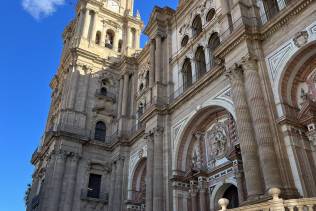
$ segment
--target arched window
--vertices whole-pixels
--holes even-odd
[[[95,130],[95,140],[100,141],[105,141],[106,133],[106,126],[104,122],[100,121],[96,123]]]
[[[215,10],[213,7],[212,10],[211,8],[207,14],[206,19],[207,22],[209,22],[214,18],[215,14]]]
[[[202,21],[200,15],[197,15],[194,19],[192,25],[193,32],[193,36],[198,36],[202,31]]]
[[[185,35],[182,40],[181,43],[181,47],[185,47],[188,43],[189,39],[189,36],[187,35]]]
[[[212,34],[209,40],[209,41],[208,45],[209,49],[210,66],[213,67],[215,66],[215,61],[214,52],[216,49],[220,44],[220,39],[217,32],[216,32]]]
[[[99,31],[97,31],[95,40],[95,44],[100,45],[101,39],[101,32]]]
[[[192,68],[190,59],[187,58],[184,63],[182,68],[183,82],[183,88],[186,89],[192,85]]]
[[[113,49],[114,39],[115,34],[114,31],[110,30],[107,30],[106,35],[105,47],[112,49]]]
[[[196,67],[197,77],[199,78],[203,76],[206,72],[206,67],[205,56],[204,49],[201,45],[197,50],[195,55]]]

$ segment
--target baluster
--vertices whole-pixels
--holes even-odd
[[[304,206],[302,205],[298,205],[297,207],[298,211],[304,211]]]
[[[294,206],[290,206],[288,207],[289,211],[294,211]]]
[[[308,209],[308,211],[314,211],[313,207],[315,206],[313,205],[307,205]]]

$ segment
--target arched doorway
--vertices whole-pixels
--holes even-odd
[[[178,189],[174,188],[174,195],[183,196],[190,195],[190,199],[178,197],[174,199],[176,203],[182,205],[187,203],[191,210],[201,209],[204,210],[211,210],[215,200],[211,201],[210,195],[217,192],[214,188],[228,180],[233,181],[231,184],[237,184],[244,181],[244,176],[241,181],[236,181],[236,174],[242,171],[241,159],[239,147],[239,141],[234,118],[227,110],[219,106],[210,106],[202,109],[195,114],[186,125],[180,137],[180,141],[177,146],[176,157],[177,179],[182,182],[185,181],[188,185],[188,190]],[[229,189],[229,187],[220,189],[222,190],[220,197],[223,197],[224,193],[232,200],[232,208],[239,205],[238,191],[235,185]],[[178,206],[178,210],[185,209]]]
[[[136,206],[141,210],[145,207],[146,193],[146,158],[142,158],[138,163],[135,169],[134,173],[132,177],[132,188],[131,193],[132,191],[132,197],[130,202],[128,203]]]
[[[222,198],[225,198],[229,200],[229,204],[227,208],[231,209],[239,207],[239,203],[238,192],[237,187],[233,185],[230,185],[229,187],[224,193]]]
[[[280,124],[284,133],[284,138],[288,144],[286,145],[288,154],[291,155],[290,163],[295,179],[296,186],[301,194],[306,197],[312,197],[316,196],[316,179],[312,176],[316,174],[316,156],[314,143],[316,143],[316,91],[316,43],[312,43],[301,48],[287,63],[278,81],[278,95],[282,111],[283,119]]]

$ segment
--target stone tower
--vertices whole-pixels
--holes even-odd
[[[92,143],[91,138],[97,140],[102,138],[103,134],[118,134],[119,123],[115,120],[121,110],[117,108],[121,100],[118,93],[120,75],[113,66],[115,62],[123,58],[132,56],[140,51],[140,36],[143,25],[138,12],[134,17],[133,8],[133,0],[79,0],[76,7],[76,16],[65,29],[63,33],[63,39],[64,45],[60,65],[56,74],[50,84],[52,91],[52,99],[45,132],[38,148],[32,157],[32,162],[36,167],[33,177],[33,183],[29,193],[27,210],[41,210],[45,211],[62,210],[85,210],[84,206],[107,206],[116,207],[123,203],[118,191],[114,197],[114,188],[121,184],[124,159],[123,153],[116,152],[115,156],[109,147],[103,148]],[[89,196],[95,194],[89,188],[89,176],[96,182],[101,182],[97,176],[102,175],[102,188],[98,191],[99,200],[89,202]],[[120,175],[115,183],[111,183],[110,178],[115,173]],[[75,184],[78,177],[84,187],[88,187],[84,189],[80,188]],[[95,125],[99,128],[99,133],[90,131]],[[108,135],[105,142],[114,140]],[[110,183],[111,187],[112,194],[109,199]],[[95,146],[100,149],[94,151]],[[111,164],[110,159],[115,159]],[[88,154],[93,154],[92,158]]]

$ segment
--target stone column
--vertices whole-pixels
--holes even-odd
[[[145,138],[147,141],[147,152],[146,171],[146,211],[152,211],[153,209],[153,173],[154,155],[154,147],[153,138],[151,134],[146,134]]]
[[[190,189],[191,201],[192,211],[198,211],[197,200],[197,194],[198,190],[197,192],[196,182],[194,181],[190,181]]]
[[[113,210],[114,204],[115,191],[116,177],[116,164],[114,161],[112,164],[111,174],[110,185],[109,202],[108,210]]]
[[[96,43],[95,42],[96,35],[97,29],[96,31],[97,26],[96,28],[98,21],[99,23],[98,12],[93,11],[93,15],[92,20],[93,20],[92,24],[92,28],[90,38],[90,42]]]
[[[125,73],[124,78],[124,85],[122,99],[122,116],[126,116],[127,114],[127,108],[128,104],[127,106],[128,100],[128,94],[129,78],[129,74],[127,73]]]
[[[149,73],[150,74],[149,77],[149,87],[153,87],[153,86],[155,82],[155,44],[153,40],[151,41],[150,50],[150,57],[151,69]]]
[[[118,51],[118,44],[119,40],[118,37],[119,39],[118,32],[117,30],[115,33],[115,35],[113,41],[113,49],[114,51]]]
[[[78,165],[79,158],[80,158],[78,154],[72,153],[71,152],[70,156],[67,161],[67,166],[64,181],[64,185],[66,188],[64,198],[64,206],[59,210],[68,211],[72,210],[72,207],[74,198],[74,194],[76,182]]]
[[[78,37],[81,35],[82,35],[84,20],[85,14],[85,10],[83,9],[81,9],[79,15],[79,20],[78,20],[76,25],[75,36]]]
[[[158,35],[155,40],[156,42],[155,60],[155,78],[156,82],[161,82],[162,70],[161,72],[162,68],[162,63],[161,65],[162,58],[161,51],[162,39],[160,35]]]
[[[207,190],[207,182],[205,177],[200,177],[198,178],[199,192],[199,197],[200,211],[205,211],[209,210],[207,208],[207,202],[206,198]]]
[[[85,68],[81,68],[80,79],[79,78],[80,84],[77,89],[77,94],[76,101],[77,107],[76,105],[76,110],[80,112],[85,112],[86,110],[86,105],[87,97],[89,86],[90,74],[90,70]]]
[[[48,206],[47,211],[57,211],[60,200],[61,191],[62,187],[64,172],[65,168],[66,154],[64,151],[59,151],[57,155],[56,153],[55,165],[54,166],[53,173],[50,184],[51,185],[48,191],[50,192],[49,200],[48,201],[49,205]]]
[[[118,107],[118,115],[121,116],[122,112],[121,113],[122,109],[122,101],[123,91],[124,81],[122,77],[121,77],[119,81],[119,92]]]
[[[242,66],[244,71],[246,92],[247,93],[248,103],[251,104],[250,109],[257,141],[260,160],[261,166],[267,192],[271,188],[277,187],[281,187],[281,180],[275,151],[274,146],[272,133],[269,124],[269,119],[265,105],[263,94],[261,87],[261,83],[258,72],[257,62],[254,58],[248,57],[244,57],[242,60]]]
[[[77,86],[79,78],[80,73],[79,72],[77,69],[77,65],[73,64],[71,69],[70,78],[71,76],[69,83],[70,83],[69,86],[70,87],[68,91],[69,91],[68,96],[68,101],[67,108],[70,109],[74,109],[75,104],[75,100],[77,91]]]
[[[230,79],[232,94],[237,119],[236,122],[238,135],[239,137],[243,163],[243,167],[245,174],[247,191],[248,195],[248,199],[255,198],[259,195],[263,193],[261,181],[260,165],[259,160],[257,153],[257,147],[253,130],[251,120],[249,109],[246,100],[245,91],[243,81],[243,72],[241,67],[237,64],[232,67],[226,72],[226,76]]]
[[[85,9],[85,15],[83,27],[82,34],[84,38],[88,39],[90,24],[91,20],[90,11],[89,9]]]
[[[161,211],[164,209],[163,196],[163,128],[155,128],[154,135],[154,176],[153,201],[153,211]]]
[[[117,167],[116,169],[116,173],[115,190],[113,207],[113,211],[114,210],[120,211],[122,206],[122,192],[123,174],[124,162],[125,158],[121,156],[120,156],[116,162]]]

